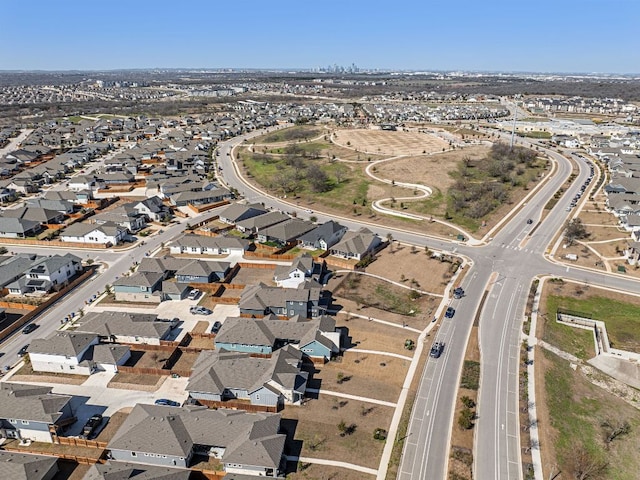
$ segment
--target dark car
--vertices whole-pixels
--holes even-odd
[[[215,321],[211,329],[211,332],[217,334],[219,331],[222,325],[221,322],[217,321]]]
[[[38,328],[38,325],[34,323],[32,323],[25,326],[22,331],[23,334],[28,334],[32,332]]]
[[[445,317],[448,318],[453,318],[453,317],[455,313],[455,309],[451,307],[448,307],[445,313]]]
[[[432,346],[430,352],[430,356],[434,358],[438,358],[440,357],[442,353],[444,348],[444,344],[440,342],[435,342]]]
[[[155,405],[179,407],[181,403],[167,399],[158,399],[155,401]]]
[[[453,295],[455,299],[459,299],[463,297],[461,296],[464,296],[464,290],[460,287],[458,287],[453,290]]]
[[[22,356],[26,355],[28,350],[29,344],[25,344],[18,352],[18,356]]]
[[[532,224],[533,222],[533,220],[532,219],[528,219],[527,222],[527,224]]]
[[[101,424],[104,417],[100,414],[94,414],[88,419],[83,428],[83,432],[82,433],[83,437],[88,438]]]

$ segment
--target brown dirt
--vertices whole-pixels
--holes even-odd
[[[192,338],[188,346],[191,347],[201,348],[204,349],[211,350],[215,349],[214,343],[213,339],[207,338]]]
[[[99,434],[95,439],[96,441],[105,442],[109,442],[113,437],[122,424],[126,419],[132,408],[126,408],[114,413],[110,418],[108,422],[105,427],[101,430]]]
[[[178,360],[171,368],[174,370],[183,370],[187,371],[191,370],[197,359],[200,353],[192,352],[182,352]],[[212,341],[209,339],[209,346],[213,347]]]
[[[414,155],[421,154],[424,150],[426,153],[435,152],[440,152],[444,148],[449,148],[449,144],[436,136],[428,133],[393,131],[388,131],[364,129],[356,129],[352,130],[340,130],[335,133],[337,143],[343,146],[347,146],[360,151],[375,154],[400,155]],[[346,145],[348,141],[351,145]]]
[[[171,352],[158,351],[131,350],[131,357],[126,364],[128,366],[133,366],[141,368],[162,368],[166,361],[170,356]]]
[[[399,358],[382,355],[356,352],[348,353],[342,357],[338,357],[339,361],[330,362],[320,368],[313,376],[314,380],[321,380],[321,389],[351,394],[384,401],[397,402],[410,362]],[[338,374],[343,374],[344,379],[342,383],[338,383]]]
[[[231,284],[242,285],[254,285],[260,282],[262,282],[268,285],[275,285],[273,278],[275,268],[271,269],[242,267],[234,277],[231,282]]]
[[[205,321],[198,321],[195,326],[191,331],[195,333],[204,333],[208,330],[209,326],[209,322]]]
[[[108,387],[112,388],[133,390],[150,391],[156,391],[169,376],[163,376],[140,374],[133,374],[118,372],[109,383]]]
[[[331,466],[325,465],[301,463],[300,465],[295,465],[290,462],[288,468],[287,480],[329,479],[338,480],[344,479],[353,480],[371,480],[375,477],[364,473],[352,470]]]
[[[77,375],[60,373],[42,372],[34,372],[31,362],[26,362],[15,374],[11,376],[11,381],[20,382],[47,382],[63,384],[79,385],[83,383],[87,380],[88,376],[84,375]]]
[[[359,401],[321,395],[319,399],[311,399],[302,406],[286,406],[281,413],[283,420],[282,427],[290,431],[294,422],[286,420],[296,420],[294,439],[302,443],[301,456],[337,460],[373,468],[378,467],[384,445],[382,441],[374,440],[373,435],[375,428],[382,428],[388,430],[393,412],[391,408]],[[354,434],[341,436],[337,426],[342,420],[348,425],[355,424]],[[349,476],[341,478],[353,478]]]
[[[404,341],[407,339],[417,340],[418,333],[389,326],[376,322],[370,322],[366,319],[345,315],[340,315],[336,318],[337,322],[336,325],[348,328],[348,334],[355,346],[357,348],[395,353],[408,356],[412,356],[412,352],[404,349]]]

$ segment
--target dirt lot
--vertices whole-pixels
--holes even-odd
[[[182,352],[180,356],[175,364],[171,366],[172,369],[177,370],[184,370],[186,371],[191,370],[199,355],[199,353],[193,352]],[[212,340],[208,339],[211,350],[213,348],[213,344]]]
[[[26,362],[15,374],[11,376],[11,381],[18,382],[39,382],[56,383],[76,385],[80,385],[87,380],[88,376],[58,373],[40,372],[34,372],[30,362]]]
[[[388,131],[364,129],[356,129],[354,130],[339,130],[334,133],[334,138],[339,145],[346,146],[364,152],[376,154],[399,155],[418,155],[423,153],[440,152],[444,148],[449,148],[448,143],[436,136],[428,133],[409,132],[397,131]]]
[[[348,334],[356,348],[371,350],[390,352],[408,356],[412,356],[412,352],[404,349],[404,343],[406,339],[411,339],[415,342],[418,336],[416,332],[411,331],[389,326],[376,322],[371,322],[366,319],[345,315],[339,315],[336,319],[336,325],[348,328]]]
[[[254,268],[244,267],[240,268],[238,272],[231,281],[231,284],[242,285],[254,285],[260,282],[274,286],[273,278],[275,267],[273,268]]]
[[[317,388],[319,380],[321,389],[345,393],[396,403],[410,362],[399,358],[375,354],[353,352],[339,357],[340,361],[329,362],[315,371],[311,386]],[[339,378],[342,378],[342,383],[339,383]]]
[[[301,448],[300,456],[337,460],[373,468],[378,468],[384,442],[373,439],[373,434],[376,428],[382,428],[388,430],[393,412],[393,408],[352,400],[342,399],[325,395],[318,399],[309,400],[304,406],[286,406],[281,413],[283,420],[280,427],[289,432],[295,430],[293,442],[289,441],[289,451],[296,452]],[[341,436],[338,426],[343,420],[347,426],[354,426],[353,433]],[[349,471],[344,478],[352,478]]]
[[[289,462],[286,469],[290,472],[286,475],[287,480],[331,479],[338,480],[342,479],[355,480],[372,480],[375,476],[352,470],[336,467],[324,465],[306,463],[296,464]]]
[[[118,372],[109,383],[108,387],[121,389],[125,389],[147,391],[156,391],[169,376],[138,374],[133,374]]]
[[[172,352],[158,351],[131,350],[131,356],[125,365],[128,366],[143,368],[163,368],[166,361],[170,356]]]
[[[393,247],[388,247],[378,253],[375,261],[366,267],[366,272],[384,277],[397,282],[402,282],[402,274],[407,281],[403,282],[406,286],[411,286],[410,280],[414,279],[418,282],[420,290],[442,295],[450,276],[451,264],[427,256],[424,250],[416,249],[414,254],[410,247],[394,243]]]
[[[474,160],[483,158],[490,149],[485,146],[473,146],[468,148],[427,156],[407,157],[388,162],[382,162],[376,165],[376,175],[384,178],[395,179],[396,181],[416,183],[437,188],[444,193],[454,183],[454,179],[448,173],[456,170],[462,159],[468,157]]]
[[[102,442],[109,442],[113,437],[119,428],[128,416],[132,408],[125,408],[115,413],[110,417],[108,422],[104,428],[100,431],[98,436],[94,440]]]

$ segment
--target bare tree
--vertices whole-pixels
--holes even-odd
[[[584,445],[577,445],[572,451],[570,457],[568,466],[573,475],[573,478],[577,480],[593,480],[602,478],[608,469],[609,463],[602,457],[588,451]]]
[[[576,218],[568,221],[565,225],[565,231],[564,236],[568,243],[572,245],[574,241],[587,238],[589,234],[586,229],[580,218]]]

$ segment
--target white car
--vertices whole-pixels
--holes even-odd
[[[197,299],[200,294],[200,290],[196,289],[194,289],[190,291],[188,295],[188,299],[193,300]]]

